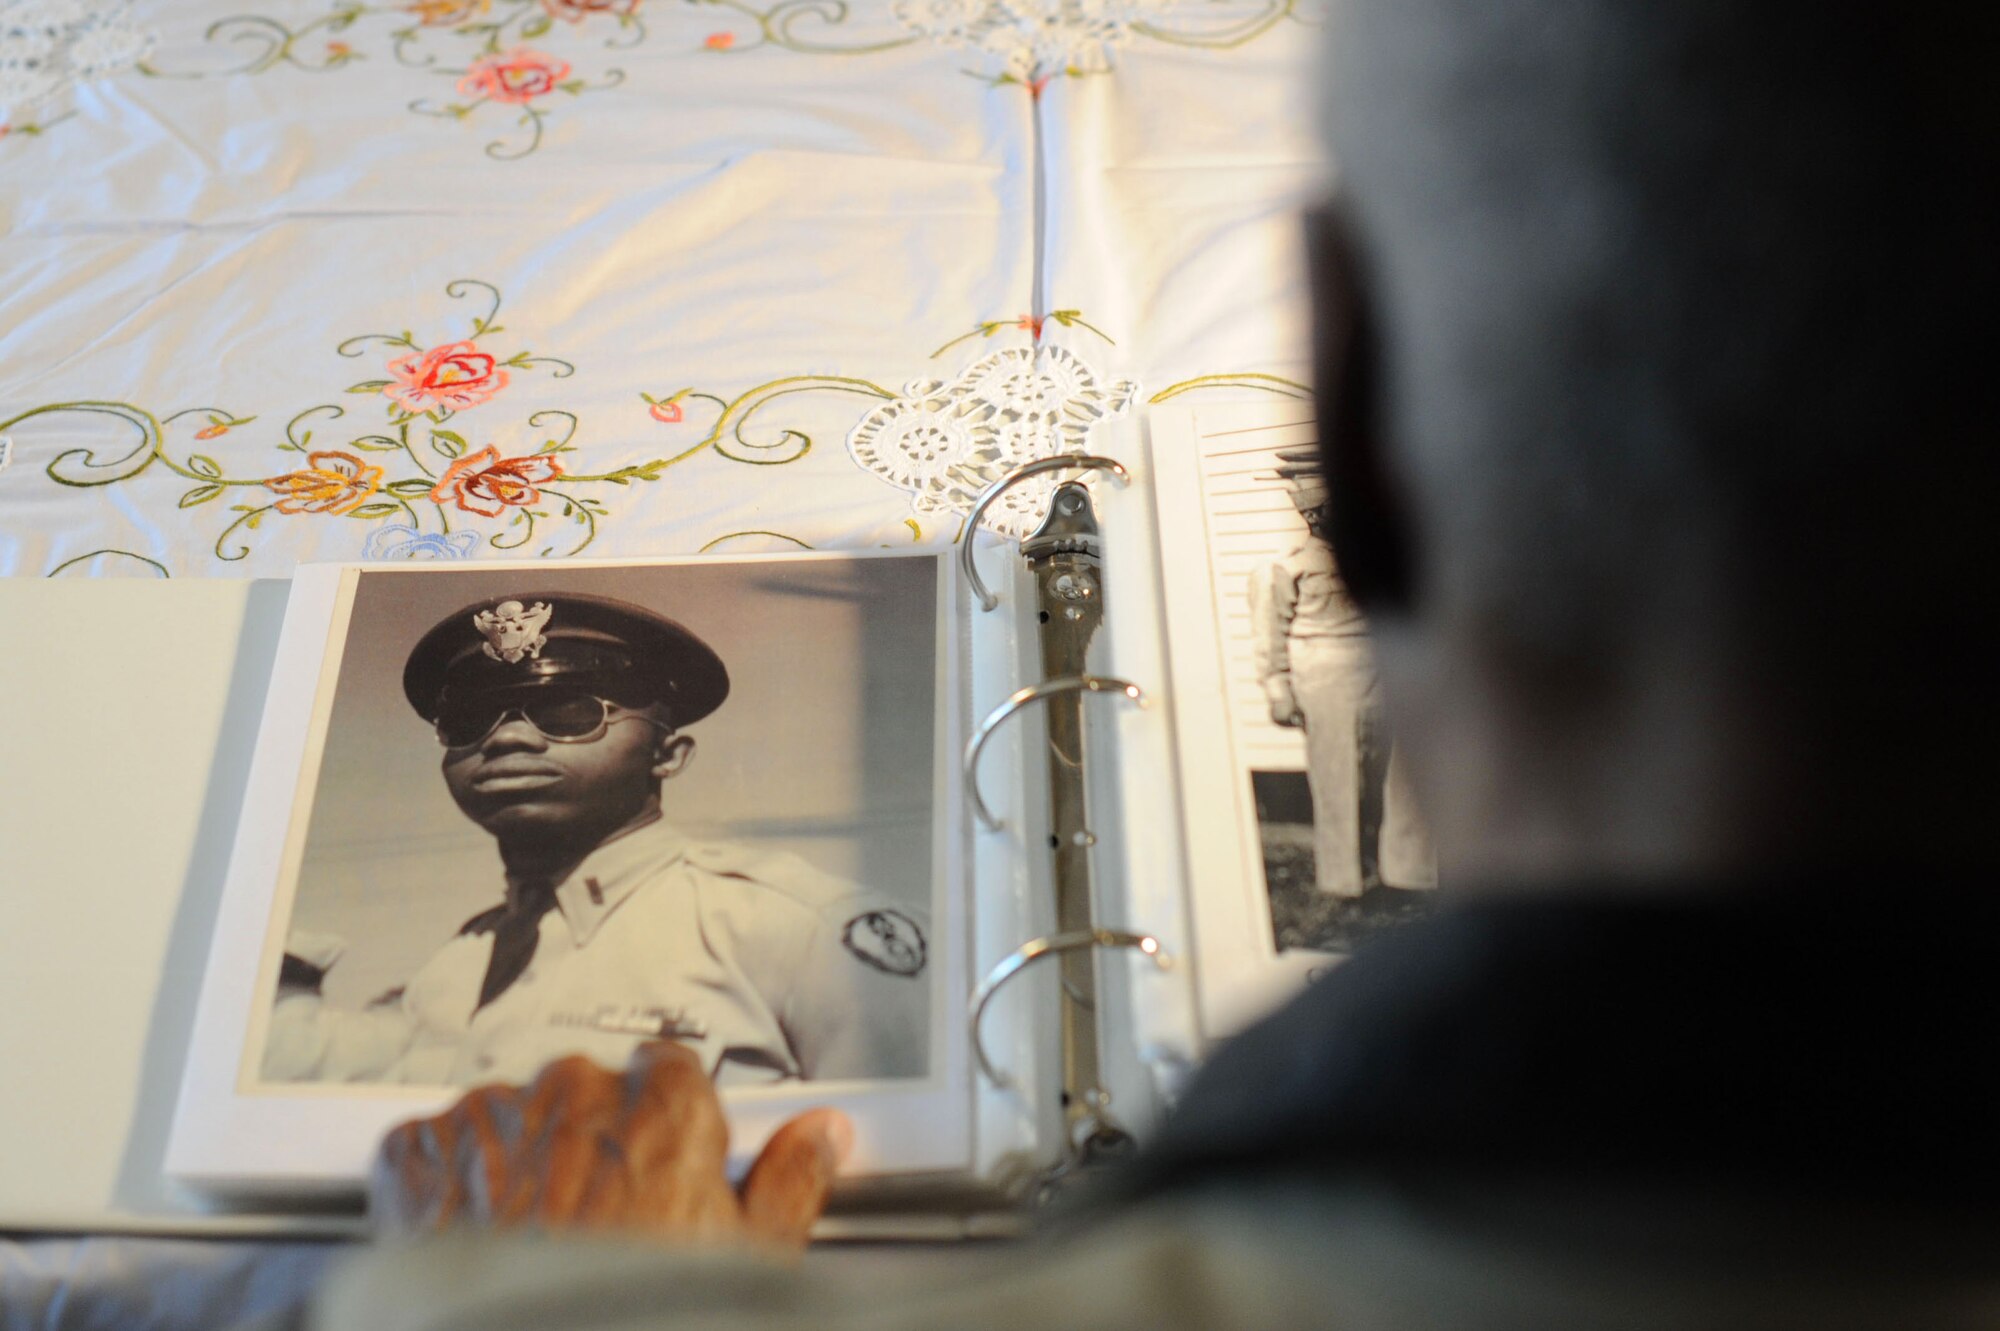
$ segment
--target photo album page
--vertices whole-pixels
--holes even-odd
[[[838,1104],[857,1122],[856,1170],[872,1174],[963,1169],[971,1163],[969,1081],[959,1028],[966,962],[956,881],[951,648],[945,567],[937,555],[795,555],[615,563],[303,567],[294,583],[167,1162],[175,1176],[222,1191],[352,1187],[387,1126],[438,1109],[473,1084],[530,1081],[549,1062],[578,1053],[617,1068],[644,1042],[669,1038],[695,1050],[726,1100],[737,1154],[747,1158],[778,1123],[809,1105]]]

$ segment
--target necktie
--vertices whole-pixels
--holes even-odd
[[[475,1012],[482,1008],[506,991],[526,970],[537,948],[541,918],[555,905],[553,885],[545,882],[516,884],[509,906],[493,927],[493,946]]]

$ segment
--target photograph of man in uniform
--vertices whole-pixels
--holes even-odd
[[[1327,492],[1316,446],[1279,451],[1276,473],[1305,526],[1304,540],[1251,577],[1249,595],[1256,670],[1273,724],[1304,731],[1308,769],[1303,773],[1253,772],[1252,776],[1266,849],[1266,870],[1279,946],[1338,947],[1365,917],[1401,918],[1424,901],[1408,890],[1433,885],[1426,839],[1406,796],[1391,778],[1391,746],[1384,726],[1365,620],[1349,596],[1323,531]],[[1319,899],[1302,894],[1295,833],[1310,828],[1311,883]],[[1309,799],[1309,815],[1301,822],[1295,790],[1302,781]]]
[[[492,840],[501,868],[486,905],[437,943],[407,978],[365,1004],[332,1002],[323,992],[347,940],[292,925],[259,1060],[265,1081],[458,1085],[528,1078],[552,1059],[579,1052],[620,1068],[641,1042],[665,1037],[691,1046],[723,1087],[803,1079],[882,1079],[925,1075],[930,987],[927,904],[905,893],[870,891],[780,848],[690,835],[668,818],[673,784],[689,770],[709,719],[728,705],[783,709],[781,699],[736,699],[729,668],[702,635],[649,605],[571,589],[531,571],[504,592],[458,607],[412,638],[400,679],[410,742],[428,744],[454,808]],[[800,733],[792,751],[765,754],[774,772],[815,759],[810,734]]]

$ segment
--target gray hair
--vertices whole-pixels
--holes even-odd
[[[1891,612],[1920,637],[1957,632],[1992,599],[1971,580],[1983,571],[1993,474],[1989,367],[1973,368],[1971,330],[1993,320],[1992,237],[1975,225],[1972,197],[1994,177],[1995,101],[1976,52],[1995,50],[1993,8],[1922,0],[1852,12],[1750,0],[1338,0],[1323,117],[1380,347],[1380,430],[1420,537],[1420,593],[1433,610],[1482,618],[1508,650],[1569,667],[1681,617],[1726,615],[1804,653],[1863,647]]]

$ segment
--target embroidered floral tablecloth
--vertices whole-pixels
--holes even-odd
[[[949,543],[984,482],[1025,457],[1102,443],[1103,425],[1182,394],[1303,394],[1305,325],[1296,207],[1325,175],[1311,137],[1314,0],[0,0],[0,574],[282,577],[300,560],[623,555]]]

